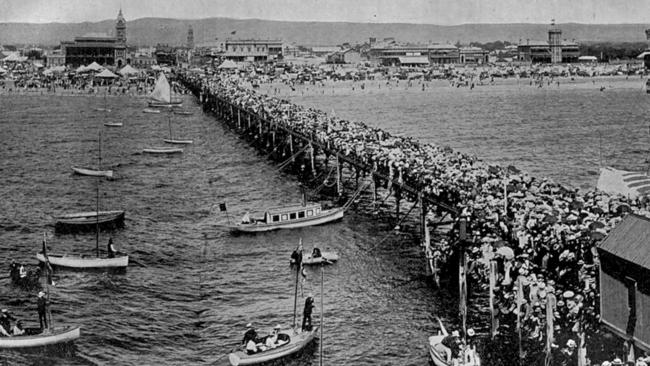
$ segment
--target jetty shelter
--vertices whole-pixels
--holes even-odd
[[[600,304],[601,322],[608,330],[642,350],[650,352],[650,219],[644,216],[629,213],[609,234],[597,247],[600,260]]]

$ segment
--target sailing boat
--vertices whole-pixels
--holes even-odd
[[[166,143],[173,144],[182,144],[180,145],[187,144],[192,144],[194,140],[185,140],[173,139],[172,133],[171,120],[171,115],[172,111],[171,110],[168,116],[169,133],[169,137],[168,139],[164,139],[162,140]]]
[[[95,111],[106,112],[108,113],[111,112],[111,109],[108,109],[107,106],[107,91],[105,88],[104,99],[104,106],[102,109],[101,107],[95,108]]]
[[[73,172],[80,175],[111,178],[113,177],[113,170],[101,170],[101,134],[98,139],[98,156],[99,154],[98,163],[98,170],[86,168],[72,167]]]
[[[182,106],[182,100],[172,98],[172,91],[170,85],[165,76],[164,72],[160,72],[160,74],[158,78],[153,91],[149,97],[152,99],[147,103],[151,107],[165,107]]]
[[[39,347],[57,346],[64,343],[72,342],[80,337],[80,327],[74,325],[53,327],[52,318],[49,308],[46,314],[46,324],[50,325],[44,329],[33,327],[24,328],[25,333],[22,335],[14,335],[10,337],[0,337],[0,349],[19,349]],[[43,244],[43,254],[45,258],[46,282],[45,288],[47,296],[47,301],[49,304],[50,296],[49,286],[51,283],[51,268],[47,259],[46,238],[44,233]]]
[[[296,314],[299,274],[301,270],[301,266],[296,266],[296,277],[294,299],[294,306],[293,323],[292,328],[284,330],[280,330],[278,334],[278,340],[283,340],[282,343],[278,343],[277,347],[262,350],[253,354],[249,354],[244,350],[240,350],[229,354],[229,361],[232,366],[247,365],[254,365],[279,359],[297,353],[309,344],[317,336],[319,326],[315,326],[310,330],[300,330],[296,325]]]
[[[100,258],[99,242],[100,222],[100,215],[95,215],[96,247],[96,256],[73,255],[63,254],[48,254],[44,251],[36,254],[38,261],[44,263],[49,263],[54,266],[78,269],[118,269],[127,267],[129,258],[127,254],[117,255],[111,258]],[[101,212],[99,209],[99,180],[97,180],[96,199],[97,213]]]

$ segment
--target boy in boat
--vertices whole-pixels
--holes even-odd
[[[453,331],[451,335],[448,335],[442,339],[441,344],[448,348],[444,351],[447,351],[447,363],[452,363],[452,359],[455,365],[458,363],[457,357],[458,358],[462,345],[460,338],[459,331]]]
[[[12,337],[11,336],[10,330],[11,328],[9,311],[6,309],[2,309],[1,313],[0,314],[0,336]]]
[[[107,246],[108,258],[115,258],[117,251],[113,245],[112,237],[111,239],[110,237]]]
[[[252,325],[252,323],[248,323],[246,326],[247,329],[244,335],[244,337],[242,341],[242,345],[247,346],[249,341],[257,342],[258,335],[255,329]]]
[[[309,293],[304,306],[303,315],[302,330],[305,331],[311,331],[312,329],[312,319],[311,317],[314,306],[315,307],[314,303],[313,294]]]
[[[265,344],[266,350],[272,349],[278,346],[278,334],[281,327],[278,323],[274,328],[269,336],[267,336]]]
[[[14,336],[23,335],[25,334],[25,329],[24,331],[23,325],[21,320],[18,320],[12,330],[12,332]]]
[[[46,329],[48,328],[47,319],[47,315],[46,317],[48,303],[47,299],[45,297],[45,293],[42,291],[40,291],[37,296],[38,296],[37,303],[37,309],[39,318],[39,322],[41,330]]]
[[[312,258],[320,258],[322,255],[320,249],[316,247],[314,247],[312,253]]]

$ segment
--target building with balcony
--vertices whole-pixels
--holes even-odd
[[[488,58],[489,52],[480,48],[476,47],[464,47],[459,49],[459,62],[463,64],[484,64],[488,62]]]
[[[74,41],[61,41],[61,53],[65,59],[65,64],[75,67],[82,65],[87,65],[93,62],[103,65],[115,65],[120,68],[131,61],[127,58],[126,35],[126,22],[120,9],[116,23],[115,36],[101,33],[89,33],[79,37],[75,37]]]
[[[226,59],[237,61],[249,61],[253,62],[260,61],[267,61],[279,59],[282,59],[283,45],[281,40],[257,40],[249,39],[247,40],[226,40],[224,46],[224,52],[222,56]]]

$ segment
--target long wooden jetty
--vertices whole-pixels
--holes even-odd
[[[350,177],[354,177],[356,186],[359,187],[359,177],[369,177],[372,181],[373,197],[377,197],[377,190],[381,187],[389,189],[395,200],[395,217],[400,220],[400,204],[410,202],[419,207],[420,233],[425,238],[426,217],[429,212],[444,213],[454,219],[459,213],[458,204],[448,197],[427,192],[421,177],[412,176],[407,172],[399,172],[400,176],[395,176],[386,165],[371,163],[363,157],[371,152],[338,149],[326,141],[320,140],[315,137],[323,132],[316,129],[304,131],[298,129],[267,112],[262,108],[257,111],[239,105],[217,91],[208,89],[203,82],[180,75],[179,79],[201,103],[204,112],[214,115],[216,119],[244,138],[262,153],[276,160],[290,160],[283,163],[302,178],[312,178],[324,174],[319,169],[329,170],[330,161],[334,159],[337,179],[337,193],[342,196],[344,186],[341,181],[344,177],[343,170],[347,167]],[[322,165],[316,164],[320,160]]]

